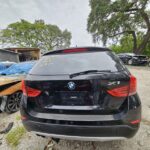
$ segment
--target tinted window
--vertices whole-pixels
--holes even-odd
[[[123,66],[122,66],[119,60],[112,52],[108,51],[104,51],[102,52],[89,52],[85,53],[63,54],[57,54],[53,55],[43,56],[35,66],[30,73],[31,74],[41,74],[45,75],[56,74],[69,74],[78,72],[82,71],[91,70],[111,70],[112,72],[121,71]]]

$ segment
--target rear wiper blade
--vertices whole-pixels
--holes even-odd
[[[70,73],[70,78],[77,77],[75,76],[83,75],[91,73],[111,73],[113,71],[109,70],[88,70],[80,72],[79,72],[71,74]]]

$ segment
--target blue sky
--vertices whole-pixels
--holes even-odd
[[[9,24],[18,21],[21,19],[25,19],[31,22],[32,22],[36,19],[41,19],[45,20],[45,23],[58,25],[61,29],[68,29],[72,34],[72,42],[71,46],[93,46],[92,38],[90,34],[86,31],[87,25],[87,18],[90,11],[89,2],[88,0],[0,0],[0,29],[6,28],[5,27]]]

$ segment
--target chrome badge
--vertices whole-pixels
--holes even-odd
[[[74,82],[68,82],[68,87],[70,90],[74,90],[76,86]]]

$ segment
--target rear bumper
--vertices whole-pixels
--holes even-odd
[[[66,135],[52,134],[40,132],[31,131],[34,132],[32,133],[43,136],[56,138],[61,139],[73,140],[88,141],[105,141],[120,140],[124,140],[127,138],[123,137],[94,137],[80,136],[74,136]]]
[[[115,115],[94,115],[89,115],[91,114],[85,115],[76,115],[58,114],[56,115],[48,113],[31,113],[22,103],[21,106],[21,115],[24,117],[22,121],[24,126],[27,130],[43,136],[47,136],[56,138],[67,139],[76,140],[97,141],[101,141],[116,140],[130,138],[134,136],[137,132],[139,128],[140,124],[139,123],[135,124],[131,124],[131,122],[137,120],[141,120],[141,106],[140,101],[137,95],[133,96],[131,96],[129,101],[128,110],[125,111]],[[97,122],[93,124],[92,125],[93,122]]]
[[[41,119],[34,118],[32,117],[24,111],[22,107],[21,108],[21,112],[22,116],[27,116],[22,120],[23,124],[27,130],[35,133],[39,135],[52,137],[55,138],[67,139],[74,140],[94,141],[101,141],[116,140],[130,138],[134,136],[137,132],[140,124],[132,125],[128,122],[124,120],[128,118],[127,117],[120,121],[121,122],[123,123],[119,124],[116,124],[110,123],[103,125],[102,124],[98,125],[90,125],[90,121],[88,125],[83,125],[59,124],[59,121],[54,123],[50,123],[48,119],[41,120]],[[135,112],[132,111],[128,114],[130,115]],[[140,108],[139,108],[137,110],[140,114]],[[136,119],[140,117],[141,116],[136,116]],[[104,122],[108,122],[106,121],[104,120]],[[103,121],[99,121],[102,122],[103,124]]]
[[[133,137],[136,133],[138,129],[138,127],[135,128],[127,125],[122,125],[104,126],[88,126],[70,125],[63,125],[44,123],[28,120],[24,121],[23,120],[23,124],[28,131],[31,131],[35,133],[40,135],[52,137],[56,138],[67,139],[93,141],[103,141],[120,139],[124,139]]]

